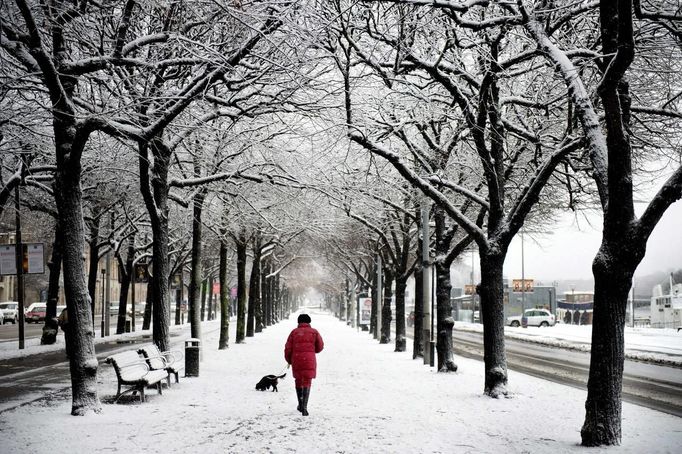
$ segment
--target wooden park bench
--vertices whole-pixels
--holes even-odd
[[[159,394],[162,394],[162,380],[168,376],[165,370],[151,370],[146,361],[138,355],[137,351],[131,350],[109,356],[105,361],[113,366],[117,376],[118,382],[118,390],[114,402],[117,402],[120,397],[127,393],[140,393],[140,402],[144,402],[144,389],[148,386],[156,386]],[[129,387],[122,392],[122,386]]]
[[[179,372],[185,367],[182,363],[182,354],[178,351],[171,351],[161,352],[155,344],[150,344],[138,349],[138,353],[142,355],[146,361],[150,369],[154,371],[159,370],[167,372],[167,383],[169,388],[171,385],[170,377],[172,373],[175,377],[175,382],[179,384]]]

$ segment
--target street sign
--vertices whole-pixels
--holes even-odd
[[[16,275],[16,258],[15,245],[2,245],[0,248],[0,275]]]
[[[43,243],[22,243],[23,255],[23,272],[26,274],[45,274],[44,246]],[[5,245],[0,245],[0,275],[17,275],[16,262],[16,244],[7,244]]]
[[[512,284],[512,292],[533,292],[534,288],[534,279],[513,279]]]
[[[467,295],[471,295],[475,294],[475,285],[465,284],[464,289],[464,294]]]

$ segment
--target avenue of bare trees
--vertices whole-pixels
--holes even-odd
[[[581,432],[583,446],[618,445],[621,439],[621,400],[626,302],[634,273],[645,254],[647,240],[668,207],[682,197],[682,155],[679,132],[682,115],[682,17],[675,1],[607,0],[591,2],[456,0],[219,0],[208,2],[125,0],[0,1],[0,227],[9,231],[17,208],[50,245],[48,295],[44,342],[50,344],[61,281],[70,322],[73,416],[103,411],[98,394],[93,322],[98,270],[102,257],[111,253],[122,271],[118,331],[123,333],[134,264],[149,261],[152,270],[143,325],[161,350],[170,348],[170,325],[180,322],[180,294],[171,294],[173,276],[185,274],[192,337],[201,337],[201,321],[220,312],[220,349],[244,342],[295,310],[307,288],[316,287],[342,320],[353,320],[356,297],[362,293],[373,296],[370,332],[380,343],[394,343],[396,352],[408,351],[406,292],[409,277],[415,279],[414,359],[422,357],[422,271],[435,268],[437,371],[448,374],[458,370],[453,349],[450,267],[474,246],[480,259],[481,279],[478,283],[484,332],[484,394],[492,398],[507,396],[508,375],[504,337],[503,266],[511,242],[518,233],[549,228],[558,212],[596,210],[603,214],[602,244],[591,266],[595,281],[594,324],[585,419]],[[653,180],[660,188],[637,216],[634,202]],[[230,316],[236,316],[236,339],[228,339]],[[219,283],[218,308],[211,307],[213,283]]]

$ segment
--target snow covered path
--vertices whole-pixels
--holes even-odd
[[[318,377],[313,383],[309,405],[310,417],[302,417],[297,411],[293,380],[290,374],[279,384],[280,393],[255,391],[255,384],[263,375],[280,372],[284,368],[283,347],[288,334],[295,326],[295,315],[238,345],[231,344],[229,350],[217,351],[217,322],[204,323],[204,354],[199,377],[183,379],[160,397],[151,389],[146,403],[104,404],[102,414],[83,417],[71,417],[69,394],[0,414],[0,450],[4,453],[67,453],[80,452],[169,453],[284,453],[288,452],[343,453],[500,453],[586,453],[607,452],[630,453],[679,452],[682,445],[682,419],[624,403],[623,446],[609,449],[586,449],[578,446],[586,392],[510,371],[512,398],[495,400],[483,396],[483,363],[458,357],[459,373],[439,374],[411,358],[411,353],[393,353],[393,345],[380,345],[366,333],[360,333],[328,315],[312,312],[312,326],[320,331],[325,341],[325,349],[318,357]],[[116,391],[115,377],[109,365],[101,368],[99,394],[105,403]]]

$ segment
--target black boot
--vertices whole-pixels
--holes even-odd
[[[306,387],[308,388],[302,388],[302,399],[301,412],[303,416],[308,416],[309,414],[307,410],[307,406],[310,393],[310,387]]]
[[[297,386],[296,390],[298,402],[297,409],[297,411],[302,412],[302,402],[303,388],[298,388]]]

